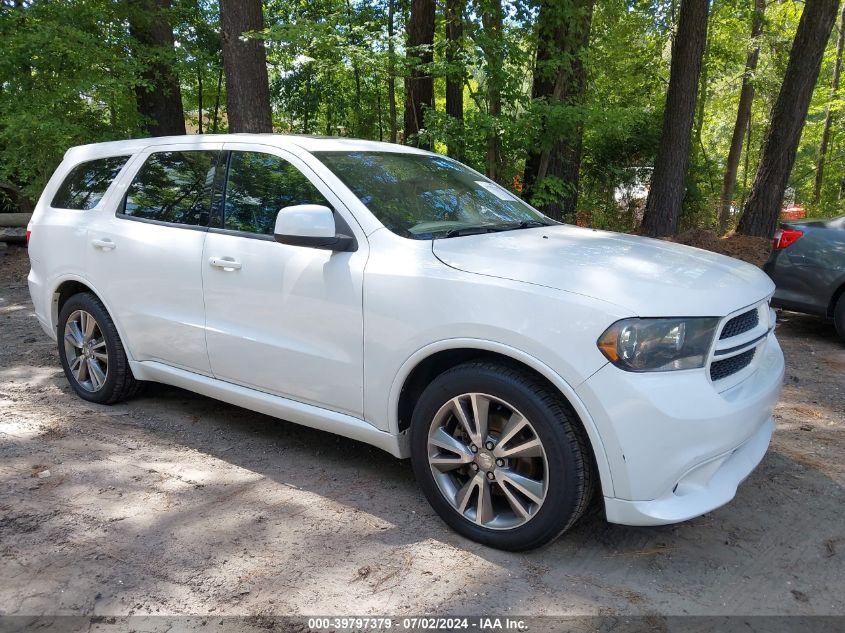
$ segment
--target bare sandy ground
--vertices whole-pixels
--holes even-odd
[[[783,314],[778,330],[788,362],[786,387],[777,413],[778,428],[769,454],[728,506],[685,524],[655,528],[611,526],[596,512],[553,545],[527,554],[504,553],[469,542],[447,529],[424,501],[408,464],[360,443],[296,426],[172,388],[155,386],[135,401],[111,407],[92,406],[73,396],[63,375],[54,348],[35,322],[26,287],[27,258],[24,248],[11,247],[0,258],[0,615],[68,614],[118,616],[137,614],[267,615],[272,614],[563,614],[567,615],[796,614],[845,614],[845,492],[845,350],[829,324],[801,315]]]

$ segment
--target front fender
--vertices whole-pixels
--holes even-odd
[[[556,387],[567,400],[579,418],[589,438],[602,487],[604,496],[613,496],[613,482],[604,443],[599,430],[589,412],[573,387],[550,367],[526,352],[510,346],[490,340],[471,338],[452,338],[431,343],[415,351],[401,366],[390,388],[388,400],[388,424],[390,433],[400,438],[400,448],[403,457],[407,457],[409,452],[407,432],[400,432],[398,411],[400,395],[405,382],[416,367],[434,354],[444,351],[460,349],[475,349],[505,356],[530,368],[539,373]]]

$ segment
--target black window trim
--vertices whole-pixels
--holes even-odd
[[[128,215],[119,210],[115,215],[117,219],[164,226],[183,229],[206,232],[209,230],[209,226],[194,225],[190,225],[147,218],[142,218]],[[125,196],[120,208],[120,209],[124,208],[125,202]]]
[[[50,210],[55,210],[77,212],[91,212],[98,211],[103,202],[108,196],[109,193],[121,176],[123,172],[132,161],[135,153],[131,152],[129,153],[120,153],[98,156],[93,158],[89,158],[76,163],[69,169],[65,173],[61,181],[53,193],[48,206]],[[125,158],[124,162],[115,174],[105,191],[98,201],[94,206],[87,209],[74,209],[63,206],[53,205],[60,190],[65,183],[72,172],[79,167],[85,164],[107,159],[111,158]]]
[[[212,190],[208,225],[191,225],[180,223],[133,216],[125,213],[126,204],[128,196],[128,186],[115,213],[117,219],[197,231],[208,232],[215,212],[215,203],[218,197],[218,191],[226,181],[224,177],[221,181],[220,175],[221,159],[223,154],[228,154],[227,150],[206,148],[165,150],[156,148],[146,154],[138,169],[133,176],[130,185],[151,156],[157,153],[169,152],[208,151],[217,155],[217,159],[214,165],[215,174],[212,186]]]
[[[215,178],[208,224],[209,229],[223,229],[223,224],[224,208],[226,191],[228,180],[229,167],[231,159],[231,151],[226,149],[220,149],[220,156],[216,169]]]
[[[245,231],[213,227],[209,227],[208,231],[215,234],[226,235],[251,239],[255,239],[267,241],[275,241],[274,235],[270,234],[262,234]]]

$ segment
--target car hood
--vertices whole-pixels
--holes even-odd
[[[654,239],[561,225],[433,240],[433,253],[446,265],[467,272],[534,284],[587,296],[618,305],[640,316],[722,316],[766,298],[774,291],[774,284],[760,269],[742,261],[699,249]]]

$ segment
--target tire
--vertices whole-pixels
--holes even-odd
[[[467,538],[500,549],[515,551],[536,548],[551,542],[572,526],[584,513],[593,495],[595,474],[590,448],[584,430],[561,396],[544,382],[522,369],[494,362],[476,361],[457,366],[436,377],[422,393],[413,412],[410,431],[412,463],[417,480],[431,505],[447,524]],[[482,436],[475,422],[476,418],[487,419],[487,432]]]
[[[845,293],[840,295],[834,310],[834,322],[836,330],[841,340],[845,343]]]
[[[90,402],[102,404],[112,404],[132,397],[138,393],[143,383],[135,379],[129,366],[126,354],[114,323],[100,300],[92,293],[80,293],[70,297],[63,305],[59,315],[57,330],[57,346],[61,363],[70,385],[79,397]]]

